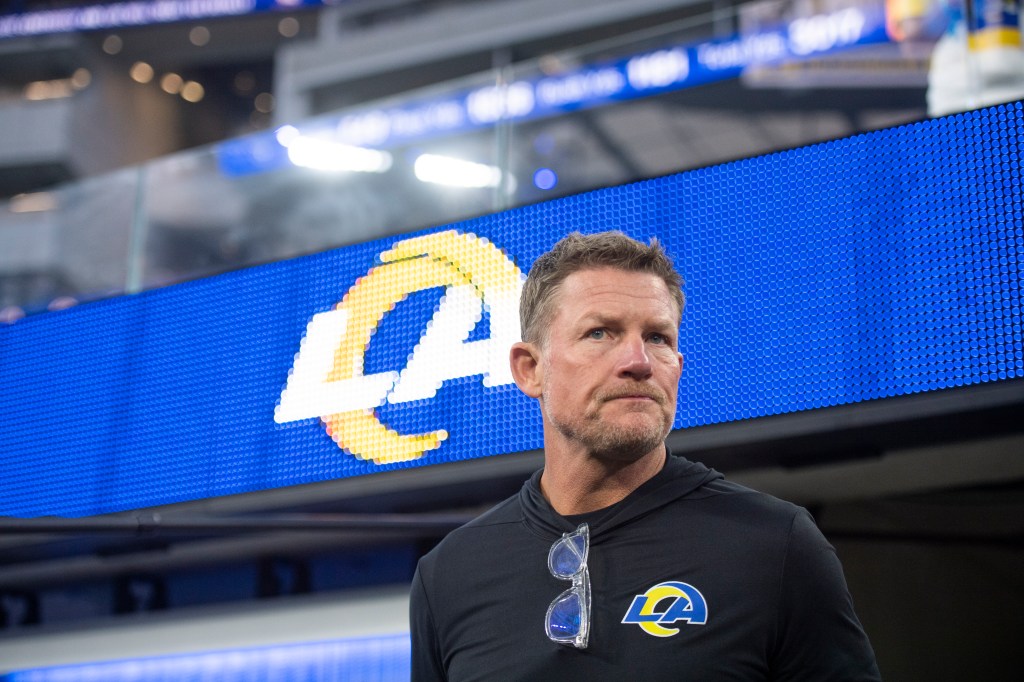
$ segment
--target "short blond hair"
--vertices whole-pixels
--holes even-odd
[[[686,302],[682,289],[683,279],[655,237],[646,245],[618,231],[608,231],[589,235],[573,232],[562,239],[550,250],[539,257],[530,269],[520,300],[520,319],[523,341],[542,344],[546,337],[545,331],[552,314],[552,302],[565,279],[576,271],[604,268],[614,268],[629,272],[649,273],[659,276],[665,283],[676,304],[680,317]]]

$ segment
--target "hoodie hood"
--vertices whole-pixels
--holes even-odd
[[[592,543],[599,543],[602,534],[632,521],[682,498],[694,494],[711,481],[722,479],[722,474],[705,466],[668,453],[665,465],[657,474],[640,486],[621,501],[605,509],[587,515]],[[519,497],[526,525],[536,532],[553,539],[576,529],[579,523],[557,513],[541,493],[540,486],[541,469],[534,473],[521,489]]]

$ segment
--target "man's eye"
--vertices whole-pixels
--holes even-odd
[[[668,344],[669,341],[667,336],[659,333],[654,333],[649,336],[649,340],[654,343],[659,344]]]
[[[595,329],[588,332],[588,337],[594,339],[603,339],[605,336],[605,329]]]

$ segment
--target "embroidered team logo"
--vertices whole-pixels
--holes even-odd
[[[707,603],[700,591],[687,583],[668,581],[653,586],[644,593],[635,596],[621,623],[637,624],[648,634],[658,637],[671,637],[679,632],[679,627],[666,627],[678,622],[684,622],[696,625],[706,624],[708,614]]]

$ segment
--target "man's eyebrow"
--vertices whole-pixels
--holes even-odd
[[[601,325],[609,325],[619,322],[615,318],[600,311],[595,311],[591,312],[588,312],[580,316],[577,320],[577,322],[580,326],[596,324]]]
[[[599,310],[585,313],[575,320],[578,326],[587,326],[592,325],[609,326],[622,323],[621,317],[611,316]],[[658,330],[678,331],[678,324],[675,323],[671,317],[653,317],[646,326]]]

